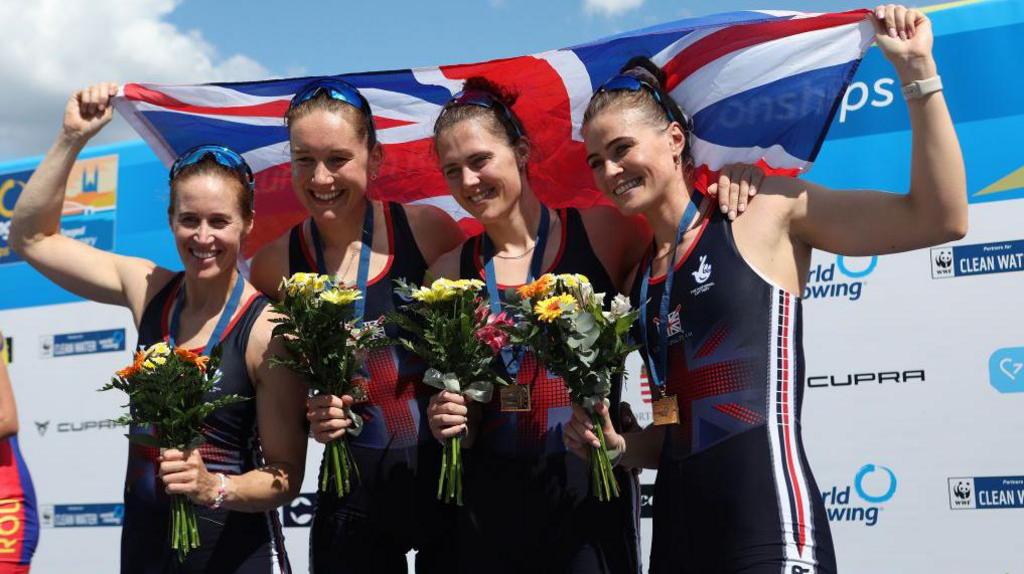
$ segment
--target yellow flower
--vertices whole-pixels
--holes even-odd
[[[417,301],[431,304],[450,299],[456,296],[457,292],[448,288],[443,284],[439,284],[435,281],[430,287],[421,287],[411,293],[412,298]]]
[[[156,369],[156,365],[150,360],[145,360],[142,365],[142,366],[144,370],[153,371]]]
[[[571,311],[575,308],[576,302],[573,296],[566,294],[552,296],[537,303],[534,308],[534,312],[540,321],[551,322],[560,317],[564,312]]]
[[[325,275],[320,275],[312,273],[298,272],[285,279],[282,283],[282,287],[291,298],[300,295],[306,297],[310,297],[315,294],[324,290],[330,283],[330,278]]]
[[[521,297],[529,299],[534,299],[545,296],[550,292],[554,282],[555,276],[551,274],[545,274],[531,283],[517,288],[517,292]]]
[[[161,357],[166,357],[171,355],[171,347],[165,342],[161,341],[151,346],[145,350],[145,354],[146,358]]]
[[[322,292],[319,296],[319,299],[328,303],[340,306],[349,305],[355,301],[362,298],[360,293],[357,289],[343,288],[339,288]]]
[[[321,293],[331,284],[329,276],[325,275],[318,275],[313,278],[312,285],[313,291],[316,293]]]
[[[478,291],[484,287],[485,283],[477,279],[459,279],[459,280],[452,282],[454,288],[463,291]]]
[[[582,285],[589,285],[590,283],[589,279],[584,275],[580,274],[559,274],[557,277],[564,287],[570,289],[574,289]]]

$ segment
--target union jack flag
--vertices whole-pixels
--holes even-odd
[[[631,57],[645,54],[668,73],[667,89],[693,120],[692,149],[701,179],[732,162],[759,163],[777,173],[795,174],[811,166],[847,86],[874,36],[865,10],[831,14],[808,14],[774,11],[744,11],[676,21],[618,35],[587,44],[525,56],[471,64],[339,75],[362,91],[372,105],[379,139],[385,147],[385,164],[368,191],[372,197],[402,202],[424,202],[439,206],[461,221],[467,217],[449,196],[432,151],[432,126],[444,103],[461,88],[465,78],[480,74],[516,90],[522,95],[514,107],[532,141],[530,180],[539,198],[551,207],[586,207],[602,201],[587,168],[581,134],[582,117],[593,90],[616,73]],[[190,85],[125,84],[115,106],[168,167],[178,154],[198,144],[221,143],[243,154],[257,174],[257,222],[247,246],[248,255],[301,220],[305,213],[290,189],[288,137],[282,118],[293,93],[312,78],[293,78],[267,81]]]

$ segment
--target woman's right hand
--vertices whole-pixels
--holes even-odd
[[[588,411],[577,405],[573,405],[573,414],[569,422],[563,429],[565,443],[568,449],[584,460],[588,460],[590,455],[590,447],[600,448],[601,444],[594,430],[594,426],[591,415]],[[605,404],[598,404],[594,409],[601,419],[606,448],[610,451],[619,450],[624,452],[626,447],[625,438],[615,430],[610,419],[608,408]]]
[[[340,438],[346,434],[346,430],[354,424],[348,415],[349,409],[354,402],[354,398],[348,395],[338,396],[326,394],[319,394],[308,399],[306,417],[310,424],[311,433],[316,441],[325,444]]]
[[[429,424],[432,434],[437,440],[442,441],[452,437],[462,435],[468,431],[468,408],[465,396],[447,391],[441,391],[431,398],[427,411]]]
[[[118,84],[108,82],[96,84],[76,92],[69,98],[65,110],[62,129],[64,136],[76,141],[87,141],[102,129],[113,118],[113,108],[111,100],[118,93]]]

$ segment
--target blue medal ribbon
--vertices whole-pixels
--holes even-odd
[[[646,263],[641,283],[639,317],[641,334],[644,346],[647,350],[649,375],[660,396],[665,396],[668,355],[668,323],[669,309],[675,272],[675,254],[679,244],[698,208],[700,193],[693,192],[686,208],[679,221],[669,258],[664,287],[659,306],[659,322],[657,327],[659,342],[657,349],[658,358],[657,363],[653,360],[649,338],[647,317],[649,285],[654,261],[653,250]]]
[[[526,282],[528,283],[534,280],[542,274],[543,259],[547,241],[550,222],[550,217],[546,206],[541,205],[542,210],[529,270]],[[494,267],[493,246],[485,231],[482,237],[486,287],[488,292],[490,306],[492,313],[497,314],[501,312],[501,300]],[[522,351],[520,349],[509,346],[502,349],[501,353],[503,362],[510,376],[514,378],[518,375]]]
[[[241,276],[237,276],[231,292],[214,330],[205,346],[202,355],[210,356],[214,348],[220,343],[225,331],[236,311],[241,299],[244,289],[245,281]],[[177,294],[174,308],[170,320],[168,337],[171,348],[177,347],[177,335],[180,323],[180,316],[186,301],[186,291],[184,281]]]
[[[372,253],[372,246],[374,223],[374,212],[372,203],[367,199],[361,238],[361,244],[357,274],[357,288],[363,296],[355,301],[355,317],[357,325],[361,325],[365,311],[366,297],[366,291],[369,274],[370,260]],[[310,219],[310,231],[316,257],[317,272],[324,275],[328,274],[325,259],[323,245],[315,220]]]

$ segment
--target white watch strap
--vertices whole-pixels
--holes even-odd
[[[937,75],[930,78],[911,82],[902,86],[901,90],[904,98],[908,100],[921,98],[931,93],[942,90],[943,88],[940,76]]]

